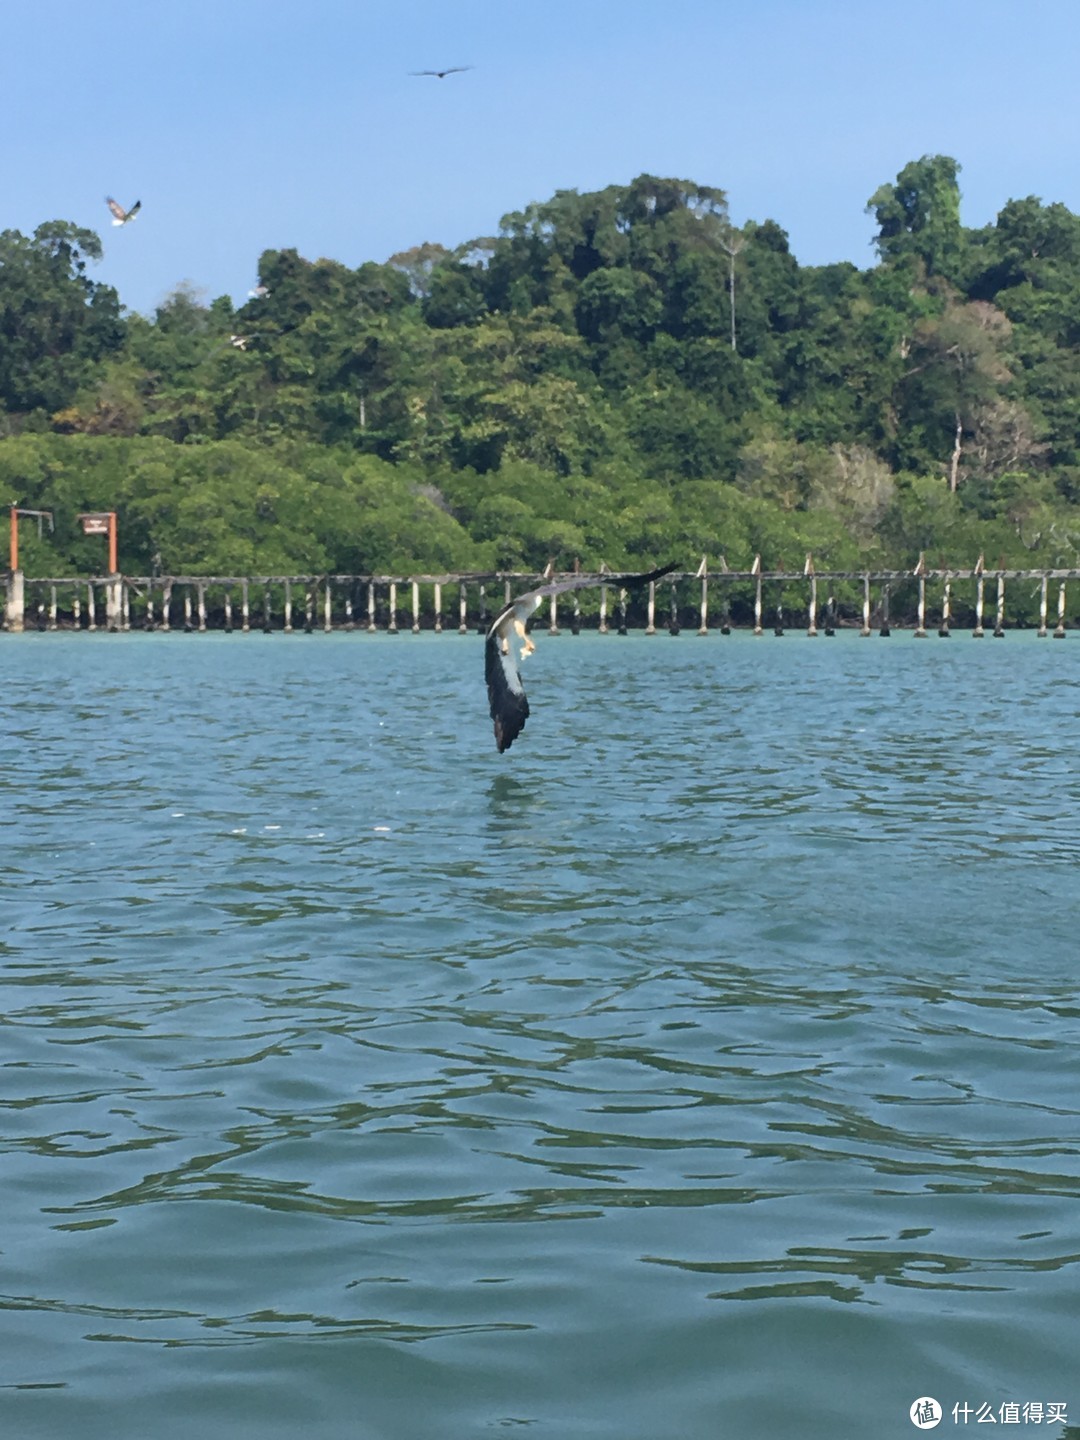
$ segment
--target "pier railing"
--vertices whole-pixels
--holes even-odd
[[[1056,587],[1056,638],[1065,636],[1067,620],[1066,582],[1080,580],[1080,569],[987,569],[981,559],[972,567],[932,568],[921,561],[913,570],[817,571],[810,556],[801,570],[763,569],[759,556],[748,571],[709,567],[707,562],[648,585],[646,595],[630,597],[601,571],[591,575],[596,588],[551,597],[535,622],[558,634],[561,622],[574,633],[585,627],[624,634],[632,623],[652,634],[662,627],[675,634],[688,627],[701,636],[743,626],[758,634],[802,628],[811,636],[845,627],[888,635],[893,623],[905,623],[920,638],[930,622],[943,637],[955,628],[958,601],[976,636],[1005,633],[1007,585],[1022,586],[1020,611],[1048,635],[1051,586]],[[8,571],[3,626],[9,633],[27,629],[237,631],[453,631],[484,629],[504,603],[539,580],[537,573],[512,571],[398,575],[305,574],[236,576],[176,575],[29,578],[20,571]]]

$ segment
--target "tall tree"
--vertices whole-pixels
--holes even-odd
[[[959,163],[949,156],[933,155],[910,162],[899,172],[895,183],[882,185],[869,200],[866,210],[873,211],[879,227],[875,243],[882,259],[893,262],[914,258],[922,262],[927,274],[956,280],[962,263],[964,246],[960,217]]]
[[[16,415],[37,409],[52,412],[69,403],[98,362],[121,348],[124,336],[119,299],[114,289],[93,282],[87,274],[87,262],[101,259],[101,242],[95,233],[61,220],[39,225],[31,239],[14,230],[0,232],[0,407]]]

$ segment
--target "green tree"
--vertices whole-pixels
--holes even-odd
[[[61,220],[40,225],[30,239],[11,229],[0,233],[0,407],[17,416],[36,410],[52,412],[69,403],[100,361],[120,350],[124,337],[119,300],[113,288],[95,283],[87,275],[87,262],[101,259],[101,243],[95,233]]]
[[[964,258],[964,240],[960,219],[959,163],[949,156],[933,155],[910,162],[899,172],[895,183],[882,185],[868,201],[867,210],[873,212],[879,228],[875,243],[883,260],[892,263],[915,259],[924,266],[926,274],[957,280]]]

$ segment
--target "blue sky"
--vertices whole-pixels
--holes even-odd
[[[941,152],[960,160],[964,224],[988,224],[1007,199],[1030,194],[1080,210],[1079,3],[1069,0],[627,0],[4,0],[0,65],[5,123],[0,141],[5,201],[0,227],[30,232],[45,219],[67,219],[98,230],[107,251],[93,276],[115,286],[128,307],[150,313],[179,282],[244,299],[263,249],[288,247],[355,266],[429,239],[450,246],[496,231],[501,215],[565,188],[591,190],[647,171],[722,187],[735,221],[774,219],[786,230],[801,264],[874,260],[866,199],[910,159]],[[115,231],[102,201],[106,193],[144,206],[135,223]],[[410,71],[452,65],[476,67],[442,81],[412,78]]]

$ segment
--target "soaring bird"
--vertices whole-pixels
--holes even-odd
[[[413,76],[430,76],[441,80],[450,74],[456,73],[460,73],[476,68],[471,65],[452,67],[441,70],[425,70],[417,72],[408,72]]]
[[[106,203],[113,217],[113,226],[122,226],[135,218],[141,207],[141,201],[137,200],[127,211],[112,197],[106,197]]]
[[[485,674],[497,748],[500,754],[508,749],[523,728],[530,712],[519,669],[519,662],[511,651],[511,637],[516,635],[521,642],[520,661],[533,652],[536,648],[526,629],[526,622],[542,604],[544,598],[583,588],[610,585],[626,588],[644,585],[678,569],[678,561],[646,573],[577,576],[541,585],[510,601],[496,617],[487,632],[485,650]]]

